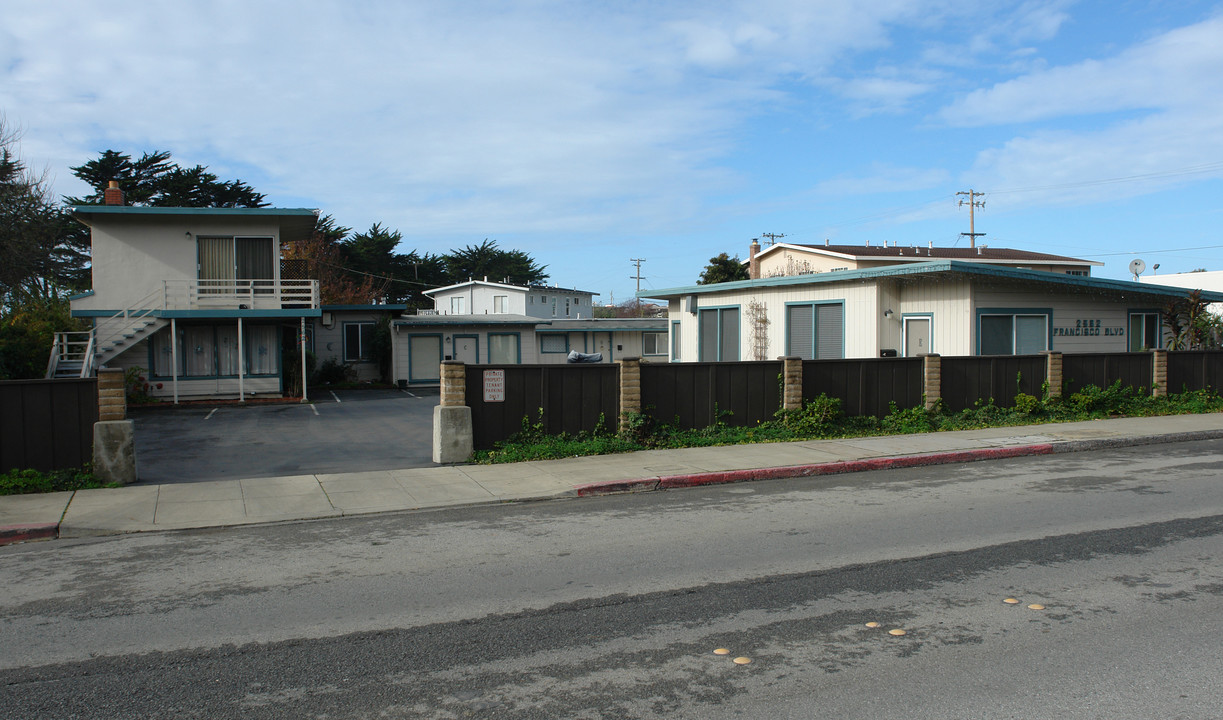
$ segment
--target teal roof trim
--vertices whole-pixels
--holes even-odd
[[[249,309],[245,310],[233,309],[189,310],[151,310],[145,315],[149,317],[187,319],[226,318],[276,318],[321,317],[321,309],[303,309]],[[120,316],[124,311],[120,309],[72,310],[70,316],[83,318],[90,317],[106,318]]]
[[[257,208],[177,207],[158,207],[111,205],[79,205],[70,207],[71,213],[83,215],[125,215],[180,216],[283,216],[317,217],[319,213],[318,209],[298,208],[275,208],[269,207]]]
[[[957,273],[982,277],[1029,281],[1037,283],[1147,295],[1183,297],[1189,293],[1188,289],[1119,280],[1068,275],[1064,274],[996,266],[962,261],[941,260],[921,263],[855,270],[833,271],[803,275],[670,288],[638,293],[637,298],[665,298],[721,292],[801,285],[818,284],[947,273]],[[1201,292],[1202,299],[1211,302],[1223,302],[1223,292]]]

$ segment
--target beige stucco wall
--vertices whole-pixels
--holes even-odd
[[[232,218],[214,218],[159,216],[124,217],[96,217],[91,228],[92,250],[92,295],[72,302],[73,310],[119,310],[137,307],[161,307],[160,294],[154,300],[156,305],[149,305],[149,295],[160,291],[165,280],[194,280],[198,278],[198,254],[196,238],[200,236],[254,236],[274,238],[275,247],[279,247],[279,227],[274,221],[262,218],[239,221]],[[278,280],[279,263],[273,263]]]

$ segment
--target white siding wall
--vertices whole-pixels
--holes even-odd
[[[975,353],[973,324],[974,320],[971,285],[966,281],[947,281],[900,286],[898,292],[901,299],[898,307],[892,307],[895,314],[888,324],[896,326],[896,347],[903,355],[903,346],[900,339],[901,319],[904,315],[916,315],[929,314],[932,318],[931,335],[931,352],[949,356],[970,355]]]
[[[332,314],[334,321],[330,328],[323,326],[320,319],[307,320],[307,324],[314,322],[314,352],[319,366],[330,358],[344,364],[344,323],[365,322],[377,322],[382,313],[349,311],[326,311]],[[352,362],[351,365],[356,372],[359,382],[376,381],[380,379],[377,362]]]

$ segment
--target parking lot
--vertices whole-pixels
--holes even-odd
[[[309,404],[249,404],[193,403],[164,407],[132,408],[129,413],[135,424],[139,483],[159,484],[306,474],[370,471],[432,466],[432,412],[439,399],[437,388],[409,390],[316,390]]]

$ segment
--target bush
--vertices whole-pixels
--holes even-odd
[[[120,487],[117,483],[102,483],[92,473],[90,467],[87,465],[79,469],[59,470],[46,473],[34,469],[12,470],[0,475],[0,495],[9,495],[54,492],[107,487]]]
[[[329,358],[320,365],[314,377],[314,382],[320,385],[333,385],[357,382],[358,376],[356,371],[351,364],[342,363],[334,358]]]

